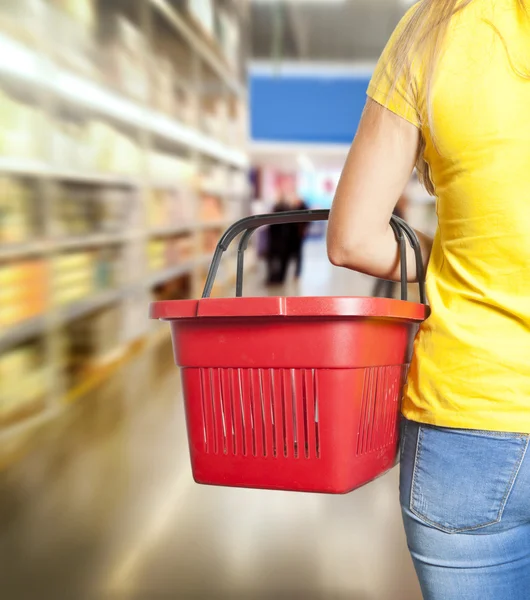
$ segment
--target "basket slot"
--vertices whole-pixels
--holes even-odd
[[[364,372],[363,389],[360,424],[357,441],[357,455],[359,456],[373,451],[380,450],[394,443],[397,435],[398,410],[404,370],[402,365],[390,366],[366,368]]]
[[[254,429],[253,433],[255,441],[256,455],[266,457],[267,455],[265,439],[264,422],[264,403],[262,379],[260,369],[250,369],[250,374],[252,390],[252,398],[251,396]]]
[[[294,369],[260,369],[204,368],[200,370],[201,412],[201,423],[205,454],[221,454],[237,456],[301,458],[320,458],[316,370]]]
[[[265,452],[265,456],[271,456],[276,457],[276,442],[275,435],[274,412],[274,405],[272,379],[272,370],[259,369],[259,375],[261,395],[262,405],[263,431]]]
[[[235,430],[234,403],[233,392],[231,381],[230,373],[228,369],[220,369],[218,370],[220,381],[221,398],[224,416],[226,444],[227,452],[237,456],[237,444]]]
[[[255,441],[253,429],[254,428],[251,396],[252,392],[250,379],[248,369],[237,369],[238,377],[240,405],[242,413],[244,453],[245,456],[251,455],[255,456]]]
[[[318,439],[318,425],[316,408],[316,382],[314,370],[304,370],[303,385],[304,420],[305,434],[307,442],[306,453],[306,458],[320,458]]]
[[[383,433],[384,439],[395,439],[397,420],[395,417],[399,407],[396,405],[400,402],[402,384],[403,378],[402,379],[403,368],[388,367],[389,372],[386,387],[387,399],[385,403],[385,411],[383,421]]]
[[[316,371],[314,371],[313,387],[314,399],[314,405],[315,437],[315,443],[317,459],[321,457],[320,434],[320,427],[319,404],[318,382],[317,378]]]
[[[241,454],[246,457],[245,430],[243,404],[242,396],[240,392],[239,377],[239,372],[235,369],[231,368],[227,370],[228,374],[231,404],[233,429],[234,435],[234,444],[233,449],[234,455]]]
[[[203,430],[205,449],[206,453],[213,453],[217,454],[217,450],[213,412],[213,400],[211,391],[210,376],[209,369],[201,369],[200,372],[201,397],[203,425]]]
[[[307,415],[305,390],[304,389],[304,370],[293,369],[291,372],[292,378],[293,404],[293,420],[294,430],[295,452],[295,457],[300,458],[308,458],[308,449],[307,426],[306,419]]]
[[[293,403],[292,371],[286,369],[282,369],[282,427],[284,454],[285,457],[296,457],[297,453],[295,446],[296,441],[294,437],[295,424],[296,415],[293,411]]]
[[[282,371],[275,369],[271,369],[272,395],[273,411],[272,409],[273,419],[274,447],[274,456],[279,456],[284,455],[285,451],[284,446],[284,435],[283,431],[284,423],[282,406],[283,390],[283,382]]]
[[[223,396],[221,388],[220,374],[219,369],[209,369],[210,386],[213,410],[214,424],[214,434],[215,438],[214,451],[215,455],[221,453],[227,454],[227,441],[226,420],[225,409],[223,401]]]

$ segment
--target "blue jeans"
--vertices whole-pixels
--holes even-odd
[[[424,600],[530,600],[530,455],[527,451],[530,435],[441,428],[403,420],[401,450],[400,498],[409,549],[419,578]]]

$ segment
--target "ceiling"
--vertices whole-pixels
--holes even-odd
[[[251,21],[252,25],[251,44],[253,58],[262,60],[273,59],[344,62],[374,60],[379,56],[394,28],[406,10],[407,4],[406,0],[310,0],[279,0],[273,1],[251,0]]]

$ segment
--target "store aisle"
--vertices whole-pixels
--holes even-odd
[[[7,600],[35,598],[59,600],[260,599],[284,598],[288,599],[417,600],[421,598],[406,549],[397,500],[397,470],[351,495],[337,497],[201,487],[192,482],[188,460],[178,373],[172,364],[168,340],[144,352],[90,398],[80,401],[60,419],[38,434],[33,452],[0,474],[0,544],[1,596]],[[372,282],[362,276],[330,269],[321,243],[310,243],[306,249],[308,262],[300,291],[304,294],[369,294]]]

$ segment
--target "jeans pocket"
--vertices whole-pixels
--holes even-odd
[[[418,429],[410,490],[410,511],[425,523],[448,533],[453,533],[477,530],[500,522],[509,496],[525,455],[529,439],[528,435],[441,428],[419,425]]]

